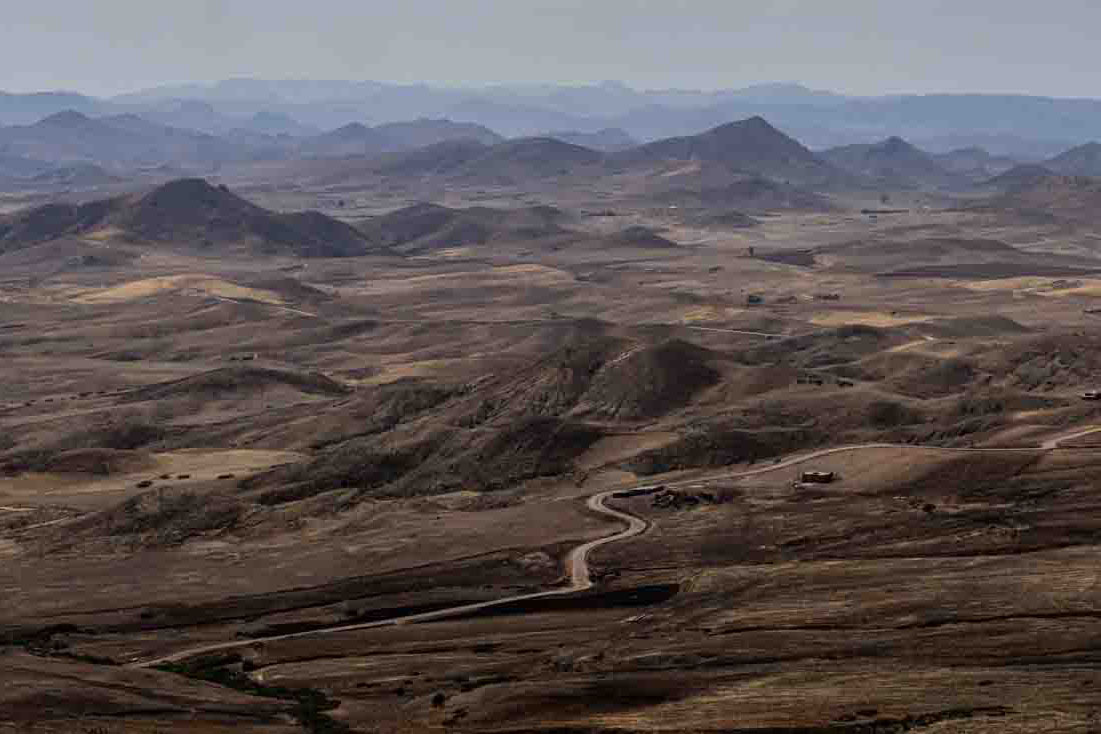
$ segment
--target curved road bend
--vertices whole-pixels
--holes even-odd
[[[622,488],[599,493],[587,498],[587,508],[627,524],[626,529],[609,536],[587,542],[573,549],[567,557],[566,566],[570,579],[569,587],[516,596],[379,621],[206,645],[180,651],[167,656],[145,661],[132,661],[129,667],[144,668],[181,661],[194,656],[243,648],[259,644],[329,634],[435,621],[515,602],[566,595],[594,588],[587,559],[593,551],[603,546],[641,535],[650,527],[648,522],[631,514],[608,507],[604,504],[607,499],[629,489]],[[665,486],[677,486],[715,479],[741,479],[772,472],[836,454],[865,450],[886,449],[936,450],[962,452],[1015,452],[1059,449],[1059,443],[1101,431],[1101,427],[1088,430],[1052,439],[1039,447],[985,449],[981,448],[950,448],[882,443],[873,443],[825,449],[798,456],[757,469],[710,477],[703,477]],[[647,489],[652,487],[644,485],[634,489]]]
[[[588,558],[592,551],[602,546],[640,535],[650,527],[644,519],[604,506],[605,500],[624,489],[606,491],[592,496],[587,501],[587,506],[594,511],[627,523],[626,529],[609,536],[587,542],[573,549],[567,557],[565,566],[570,578],[570,584],[563,588],[465,605],[429,612],[367,623],[355,624],[317,630],[221,643],[192,648],[152,660],[131,662],[130,667],[145,668],[180,661],[194,656],[236,649],[258,644],[313,636],[440,620],[509,603],[566,595],[590,589],[594,586],[590,573]]]

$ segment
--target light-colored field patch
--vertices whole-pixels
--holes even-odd
[[[363,380],[350,381],[354,384],[365,385],[382,385],[391,383],[402,379],[427,377],[447,371],[450,367],[463,364],[465,360],[457,359],[441,359],[439,360],[425,360],[387,366],[381,372]]]
[[[492,268],[490,272],[493,276],[510,278],[516,276],[522,276],[526,282],[533,282],[541,284],[560,283],[571,283],[575,280],[569,273],[560,269],[536,264],[522,264]]]
[[[76,302],[94,304],[122,303],[147,298],[169,292],[191,293],[243,300],[249,300],[276,305],[284,304],[283,300],[274,292],[246,287],[212,276],[201,274],[188,274],[143,279],[100,290],[83,291],[73,297]]]
[[[664,172],[658,177],[665,178],[670,178],[679,176],[695,174],[702,170],[702,165],[698,160],[678,168]]]
[[[204,450],[182,450],[151,455],[154,463],[150,468],[135,472],[107,477],[95,477],[86,475],[26,474],[11,478],[0,479],[0,495],[13,504],[26,507],[59,504],[77,506],[83,509],[96,509],[142,490],[135,487],[138,481],[153,480],[155,486],[184,486],[189,483],[210,481],[231,473],[238,479],[277,465],[300,461],[305,456],[294,452],[251,450],[208,451]],[[171,475],[171,480],[159,480],[161,475]],[[179,479],[180,475],[188,475],[186,479]]]
[[[1032,277],[1020,277],[985,281],[972,281],[964,283],[965,287],[973,291],[988,292],[1007,291],[1056,297],[1075,296],[1073,295],[1101,297],[1101,279],[1082,278],[1066,279],[1059,279]]]
[[[105,227],[84,235],[84,239],[90,240],[96,242],[105,242],[117,239],[125,234],[121,229],[109,227]]]
[[[744,309],[729,308],[712,306],[702,306],[689,310],[680,317],[680,322],[688,324],[694,323],[719,322],[744,313]]]
[[[11,558],[19,555],[20,551],[19,546],[14,540],[0,539],[0,558]]]
[[[562,269],[532,264],[523,264],[465,271],[460,272],[375,280],[353,289],[357,293],[368,295],[383,295],[414,292],[421,290],[437,290],[443,288],[455,288],[496,287],[504,285],[514,285],[518,287],[538,285],[569,285],[576,282],[572,275]]]
[[[878,327],[887,327],[905,324],[928,322],[935,317],[912,314],[894,314],[884,311],[868,311],[840,310],[816,315],[809,319],[812,323],[823,326],[838,326],[854,324]]]
[[[433,254],[436,259],[449,259],[462,258],[471,256],[473,252],[473,248],[467,247],[456,247],[439,250]]]

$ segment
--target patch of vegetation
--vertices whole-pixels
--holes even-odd
[[[339,707],[340,701],[329,698],[324,692],[315,689],[265,685],[256,681],[241,670],[234,670],[234,666],[247,667],[247,663],[238,653],[216,656],[202,657],[192,661],[180,663],[168,663],[156,666],[157,670],[211,683],[254,696],[281,700],[295,703],[292,714],[305,731],[311,734],[354,734],[354,730],[347,725],[332,718],[324,713]]]

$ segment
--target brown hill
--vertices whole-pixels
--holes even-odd
[[[59,272],[68,272],[91,269],[110,269],[123,267],[132,263],[138,258],[139,253],[124,248],[100,245],[93,245],[74,238],[61,238],[6,253],[0,250],[0,271],[10,273],[25,271],[39,275],[46,275]]]
[[[368,250],[367,239],[355,228],[316,212],[282,214],[266,210],[234,194],[224,187],[215,187],[201,179],[181,179],[161,186],[146,194],[103,200],[81,205],[52,204],[0,218],[0,252],[17,249],[64,236],[80,236],[105,232],[116,238],[139,242],[163,242],[188,245],[206,250],[237,248],[271,254],[291,254],[307,257],[339,257],[365,254]]]
[[[459,140],[439,143],[411,151],[381,156],[366,167],[369,171],[385,176],[403,177],[401,176],[415,177],[445,175],[457,170],[485,154],[489,146],[474,140]]]
[[[74,188],[81,188],[102,186],[121,183],[123,179],[112,174],[102,167],[91,163],[83,163],[56,167],[29,178],[29,183],[38,186],[48,186]]]
[[[1036,164],[1021,164],[983,182],[982,187],[992,189],[1006,193],[1026,190],[1037,185],[1045,179],[1056,175],[1054,171],[1044,165]]]
[[[1071,276],[1085,274],[1096,270],[1096,261],[1086,258],[1023,251],[999,240],[942,237],[911,240],[865,240],[818,248],[814,254],[836,258],[835,268],[875,273],[883,276],[964,277],[976,278],[1027,275]]]
[[[556,177],[593,169],[603,160],[603,153],[552,138],[522,138],[487,146],[482,141],[465,139],[442,142],[415,150],[380,156],[358,168],[340,173],[343,178],[352,178],[368,173],[385,176],[417,178],[431,176],[443,177],[466,183],[477,183],[491,185],[517,185],[528,181]]]
[[[544,137],[551,137],[568,143],[606,152],[613,152],[626,150],[635,147],[639,144],[630,134],[620,128],[607,128],[593,132],[563,131],[549,133]]]
[[[1067,151],[1045,162],[1044,166],[1059,174],[1070,176],[1101,177],[1101,143],[1095,142],[1090,142]]]
[[[357,155],[376,155],[386,151],[386,138],[371,128],[361,123],[351,123],[339,128],[308,138],[299,145],[299,153],[320,157],[341,157]]]
[[[472,142],[487,146],[501,143],[505,139],[483,126],[472,123],[459,123],[444,119],[422,119],[412,121],[388,123],[373,128],[359,123],[352,123],[331,131],[305,139],[299,146],[299,152],[316,157],[375,156],[412,150],[439,144]]]
[[[533,179],[549,178],[568,175],[601,163],[604,156],[600,152],[552,138],[525,138],[505,142],[487,149],[484,154],[466,163],[455,170],[454,175],[465,180],[486,182],[501,185],[524,182]]]
[[[1050,176],[1036,180],[1032,183],[978,205],[978,209],[991,210],[1032,220],[1064,220],[1076,222],[1097,222],[1101,217],[1101,179],[1073,176]]]
[[[706,219],[705,223],[714,226],[735,229],[747,229],[759,226],[760,221],[744,213],[734,210],[711,216]]]
[[[257,392],[274,387],[287,387],[301,393],[312,395],[339,396],[349,392],[344,386],[322,375],[314,373],[300,373],[260,367],[234,367],[218,369],[172,382],[144,387],[129,393],[127,401],[135,402],[183,397],[200,397],[212,399]]]
[[[106,476],[129,473],[151,468],[156,464],[148,454],[136,451],[101,449],[85,449],[58,453],[45,460],[38,470],[49,473],[68,474],[88,474],[96,476]]]
[[[229,142],[210,135],[154,123],[134,115],[121,115],[95,119],[71,110],[57,113],[31,125],[0,128],[0,148],[8,154],[46,161],[90,162],[106,166],[153,166],[169,163],[188,166],[208,166],[212,163],[223,163],[247,160],[251,152]]]
[[[752,214],[761,214],[778,211],[794,211],[827,212],[835,211],[837,207],[829,198],[795,186],[778,182],[759,176],[737,177],[733,182],[718,186],[674,188],[655,194],[655,198],[664,203],[690,207],[701,207],[709,209],[733,209]]]
[[[1008,345],[986,351],[976,360],[982,369],[993,374],[1007,388],[1019,390],[1045,392],[1073,389],[1096,389],[1096,377],[1101,370],[1101,339],[1091,334],[1048,333],[1016,340]]]
[[[821,157],[838,167],[871,180],[875,185],[892,189],[902,188],[951,187],[961,184],[962,180],[943,167],[930,155],[897,136],[878,143],[843,146],[822,152]]]
[[[771,365],[788,367],[817,368],[850,363],[870,356],[891,347],[906,343],[907,338],[901,334],[887,330],[863,325],[852,325],[774,341],[739,354],[739,360],[748,365]]]
[[[613,246],[623,246],[654,249],[665,249],[679,247],[677,243],[663,236],[653,229],[645,226],[633,226],[607,237],[604,241]]]
[[[466,422],[482,423],[500,419],[539,416],[632,421],[657,418],[684,407],[701,391],[719,383],[722,374],[712,365],[720,360],[719,355],[704,348],[679,340],[643,345],[632,344],[613,336],[593,334],[574,339],[553,353],[524,369],[485,386],[468,406],[473,412]]]
[[[48,204],[13,214],[0,217],[0,253],[10,252],[69,235],[77,235],[89,232],[101,225],[113,212],[122,208],[122,199],[110,199],[78,205],[66,203]]]
[[[651,347],[632,351],[607,364],[595,376],[589,388],[581,399],[577,409],[579,413],[607,419],[624,420],[636,420],[660,417],[685,406],[700,392],[719,383],[722,375],[709,364],[718,356],[704,348],[679,340],[674,340]]]
[[[422,203],[378,217],[360,225],[361,231],[374,242],[404,253],[423,252],[443,248],[479,245],[507,239],[526,240],[560,236],[569,233],[563,226],[567,218],[561,210],[547,206],[528,207],[514,210],[495,209],[486,207],[455,209],[428,203]]]
[[[614,166],[627,169],[652,167],[673,160],[718,163],[733,172],[754,174],[798,184],[819,187],[830,187],[856,184],[852,176],[838,169],[812,152],[797,141],[781,132],[759,116],[721,126],[698,135],[661,140],[610,156],[609,162]]]
[[[502,136],[482,125],[468,122],[457,122],[446,119],[422,118],[415,120],[388,123],[377,126],[373,129],[383,136],[394,150],[410,150],[447,142],[474,141],[488,146],[501,143],[505,140]]]
[[[1018,163],[1015,159],[1005,156],[995,155],[980,147],[967,147],[932,156],[936,162],[949,171],[975,181],[983,181],[999,175],[1015,167]]]

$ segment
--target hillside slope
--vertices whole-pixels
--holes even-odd
[[[340,257],[364,254],[370,249],[368,239],[355,228],[316,212],[274,213],[251,203],[223,187],[216,187],[201,179],[181,179],[158,187],[145,194],[101,200],[85,204],[50,204],[0,218],[0,252],[12,251],[65,236],[91,236],[144,243],[150,242],[180,244],[206,251],[228,251],[242,248],[265,254],[288,254],[306,257]]]

